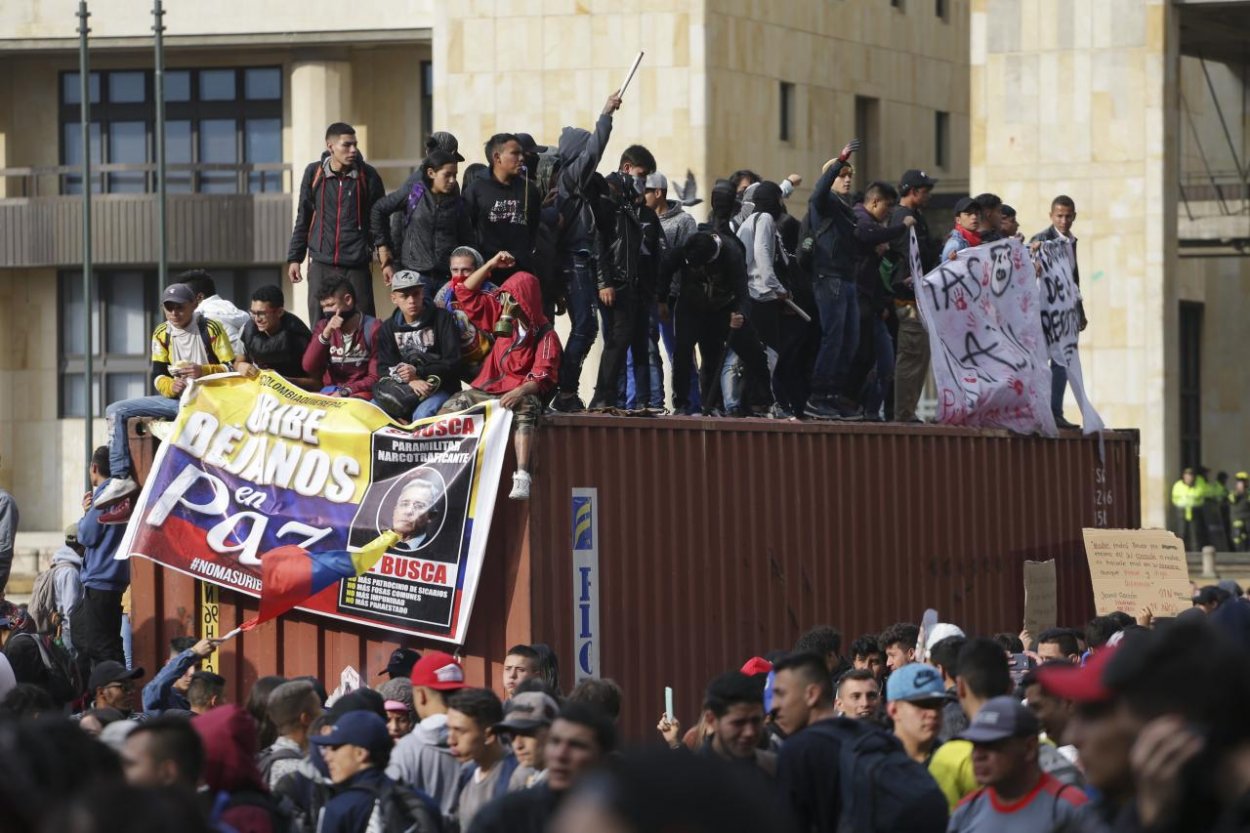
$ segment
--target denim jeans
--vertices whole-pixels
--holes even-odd
[[[739,359],[736,353],[731,349],[726,352],[720,371],[721,375],[721,392],[723,400],[723,408],[727,412],[740,406],[742,398],[742,382],[743,370]]]
[[[576,393],[579,387],[582,365],[599,331],[595,311],[597,303],[597,288],[589,256],[573,255],[563,263],[563,273],[567,287],[568,314],[570,318],[570,334],[564,349],[558,376],[558,386],[561,391]]]
[[[818,310],[821,330],[820,344],[812,374],[812,395],[827,396],[844,392],[847,376],[859,342],[859,312],[856,286],[835,276],[821,275],[813,283],[813,291]]]
[[[1063,405],[1068,379],[1067,367],[1056,364],[1052,361],[1051,366],[1052,375],[1051,386],[1051,407],[1053,415],[1062,418],[1064,410]]]
[[[663,365],[659,350],[661,332],[657,304],[651,304],[650,316],[648,358],[650,370],[650,402],[638,402],[634,382],[634,363],[633,348],[628,352],[625,372],[621,375],[621,386],[618,391],[618,401],[630,410],[645,407],[663,409],[665,400]],[[668,352],[671,359],[671,348]]]
[[[158,395],[153,395],[118,401],[108,406],[106,412],[109,436],[110,472],[112,477],[120,479],[131,475],[131,464],[127,428],[127,422],[130,418],[143,417],[156,417],[166,419],[174,419],[178,413],[180,400]]]
[[[869,383],[865,392],[864,403],[865,414],[878,415],[885,401],[887,391],[893,388],[895,362],[894,347],[886,321],[875,315],[871,324],[873,357],[875,361],[875,376]]]
[[[435,416],[450,397],[451,393],[445,390],[440,389],[427,397],[418,405],[413,414],[413,421],[429,417]]]

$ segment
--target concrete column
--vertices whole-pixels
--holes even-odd
[[[293,63],[290,80],[290,159],[293,165],[292,204],[292,221],[297,210],[298,188],[304,167],[310,162],[319,159],[325,148],[325,128],[334,121],[352,121],[351,63],[343,60],[300,60]],[[291,286],[288,278],[283,285],[288,291],[287,309],[303,319],[307,314],[307,281]]]

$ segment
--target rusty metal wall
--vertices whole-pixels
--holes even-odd
[[[526,505],[500,498],[464,656],[470,682],[496,686],[508,644],[546,641],[558,651],[566,690],[573,682],[574,622],[571,558],[571,489],[598,489],[601,674],[616,679],[627,693],[622,728],[630,738],[648,738],[663,706],[663,686],[674,686],[678,713],[688,725],[695,718],[706,680],[758,653],[791,647],[798,634],[817,623],[835,624],[849,640],[899,620],[917,621],[925,606],[977,633],[1020,629],[1023,608],[1022,561],[1057,559],[1061,623],[1080,624],[1093,614],[1080,531],[1083,526],[1139,526],[1138,439],[1133,431],[1106,435],[1100,464],[1098,439],[1073,437],[1051,440],[935,426],[773,424],[765,422],[560,416],[541,430],[533,500]],[[258,675],[318,674],[332,688],[348,663],[373,680],[397,643],[425,647],[420,640],[295,613],[223,646],[220,664],[235,697],[242,697]],[[139,559],[134,563],[135,658],[152,673],[167,654],[169,637],[198,632],[197,582]],[[256,600],[223,590],[219,595],[222,633],[255,612]],[[141,474],[151,450],[134,448]]]

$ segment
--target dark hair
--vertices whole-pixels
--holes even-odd
[[[774,665],[774,672],[791,671],[801,678],[806,685],[819,685],[821,702],[827,703],[832,701],[834,695],[831,677],[824,657],[811,653],[797,653],[786,656]]]
[[[1017,215],[1017,210],[1013,207],[1007,204],[1003,203],[1001,207],[1000,212],[1003,218],[1015,218]]]
[[[130,733],[129,737],[149,736],[149,750],[153,758],[159,761],[173,761],[182,782],[194,789],[200,778],[204,764],[205,754],[204,746],[199,734],[189,721],[181,718],[160,716],[141,723]]]
[[[876,675],[870,669],[851,669],[842,674],[837,680],[835,688],[835,695],[840,697],[840,689],[845,682],[852,681],[870,681],[877,683]]]
[[[340,122],[335,122],[328,126],[325,135],[326,141],[346,134],[356,135],[355,128],[346,123]]]
[[[453,693],[446,701],[447,707],[462,713],[474,721],[482,730],[491,727],[503,720],[503,710],[501,701],[492,690],[481,688],[466,688]]]
[[[19,683],[8,692],[0,703],[0,711],[6,712],[18,718],[27,719],[36,718],[42,715],[55,713],[59,709],[50,694],[42,687],[29,683]]]
[[[489,166],[476,162],[468,164],[463,172],[462,177],[462,181],[465,187],[473,181],[480,178],[489,171]]]
[[[523,644],[515,645],[507,651],[506,656],[520,656],[532,660],[537,664],[540,658],[539,653],[533,647]]]
[[[919,626],[909,623],[897,623],[886,628],[880,635],[879,644],[883,652],[890,647],[896,644],[901,644],[906,649],[915,649],[919,635]]]
[[[1052,200],[1051,207],[1051,212],[1057,207],[1065,207],[1070,209],[1075,212],[1076,209],[1075,204],[1072,198],[1066,195],[1059,195]]]
[[[654,155],[645,147],[638,144],[628,146],[622,153],[617,168],[626,163],[646,169],[649,174],[657,171],[657,165]]]
[[[194,646],[199,641],[193,636],[180,636],[170,639],[170,648],[172,653],[176,654],[180,654]]]
[[[990,211],[1002,207],[1002,201],[1000,197],[992,193],[987,192],[976,196],[974,200],[982,211]]]
[[[268,700],[271,692],[287,681],[284,677],[276,675],[268,675],[259,678],[253,685],[249,692],[246,704],[246,709],[256,722],[258,735],[258,749],[264,749],[271,745],[277,738],[279,733],[275,724],[268,715]]]
[[[869,184],[865,191],[863,199],[865,203],[878,199],[880,199],[890,202],[897,202],[899,198],[897,189],[892,185],[886,182],[878,180]]]
[[[284,733],[295,727],[301,715],[305,713],[318,695],[310,681],[301,679],[284,682],[273,688],[266,700],[266,719],[271,722],[279,733]]]
[[[952,679],[957,676],[957,667],[959,653],[967,642],[967,638],[960,636],[950,636],[936,642],[929,650],[929,661],[939,667]]]
[[[193,706],[208,706],[214,697],[220,698],[224,693],[226,682],[225,678],[215,673],[207,671],[197,671],[192,676],[186,693],[187,701]]]
[[[350,281],[346,278],[336,278],[325,281],[317,291],[317,298],[318,302],[323,301],[337,295],[344,295],[351,294],[355,300],[354,289]]]
[[[111,707],[97,707],[88,710],[82,713],[80,719],[90,716],[94,717],[98,721],[102,727],[114,722],[127,718],[121,711]]]
[[[1014,653],[1023,653],[1026,649],[1022,641],[1017,634],[1013,634],[1006,632],[1002,632],[994,635],[993,640],[999,644],[1005,652]]]
[[[683,244],[680,254],[686,265],[696,268],[704,266],[716,258],[719,252],[719,244],[711,232],[700,231],[691,235]]]
[[[535,643],[532,647],[537,655],[538,665],[538,674],[551,690],[559,691],[559,662],[557,654],[551,646],[545,643]]]
[[[1097,616],[1090,620],[1085,629],[1086,643],[1088,648],[1093,649],[1103,647],[1115,633],[1122,629],[1115,621],[1107,616]]]
[[[710,710],[717,717],[723,717],[731,707],[740,703],[763,705],[763,691],[758,681],[739,671],[731,671],[720,675],[712,680],[707,688],[703,708]]]
[[[600,756],[606,756],[616,749],[616,730],[612,719],[602,711],[588,702],[569,700],[560,710],[556,719],[569,722],[592,729],[599,747]]]
[[[452,154],[440,149],[434,149],[421,161],[420,166],[421,178],[428,184],[433,180],[426,174],[429,169],[437,170],[449,164],[457,164],[457,160]]]
[[[867,657],[874,654],[881,655],[883,652],[878,640],[877,636],[870,634],[864,634],[855,639],[851,644],[850,649],[850,655],[852,659],[860,657]]]
[[[181,273],[175,277],[175,283],[181,283],[187,285],[194,294],[210,297],[217,294],[215,282],[209,273],[202,269],[193,269]]]
[[[516,141],[520,146],[520,140],[514,133],[498,133],[491,136],[484,145],[484,150],[486,158],[486,167],[493,170],[493,158],[496,153],[501,152],[503,146],[510,142]]]
[[[567,698],[567,702],[579,702],[589,704],[596,707],[613,720],[618,719],[621,712],[623,693],[619,685],[613,680],[609,678],[585,678],[577,683]]]
[[[541,676],[530,676],[518,683],[513,690],[513,696],[527,692],[536,692],[548,695],[560,703],[564,702],[564,697],[557,689],[553,689]],[[436,695],[440,692],[434,692]]]
[[[100,476],[107,478],[111,474],[110,463],[110,456],[107,444],[94,449],[91,458],[91,465],[95,467]]]
[[[1079,644],[1076,636],[1070,629],[1054,627],[1043,630],[1037,639],[1037,644],[1054,643],[1058,645],[1060,651],[1065,657],[1079,654]]]
[[[1136,625],[1136,619],[1125,612],[1121,611],[1114,611],[1106,615],[1122,630],[1127,629]],[[1231,598],[1231,594],[1222,588],[1218,588],[1223,595],[1222,601]]]
[[[762,181],[762,177],[757,173],[749,169],[739,169],[729,176],[729,180],[736,189],[744,178],[748,180],[748,185],[758,183]]]
[[[973,695],[985,699],[1009,694],[1013,688],[1006,655],[1002,647],[992,639],[984,638],[972,638],[961,648],[956,661],[956,675],[969,688]]]
[[[319,701],[324,704],[329,698],[328,692],[319,677],[311,675],[303,675],[292,678],[291,681],[307,681],[312,685],[318,696]]]
[[[842,635],[836,628],[828,625],[819,625],[806,632],[796,641],[794,648],[795,653],[808,652],[824,656],[831,654],[837,655],[841,653]]]
[[[210,833],[218,828],[210,826],[193,787],[185,785],[165,788],[138,788],[120,781],[116,783],[96,782],[85,790],[57,795],[54,805],[47,809],[48,819],[42,830],[74,831],[78,833],[152,833],[156,831],[176,830],[180,833]],[[19,824],[11,829],[31,829]]]
[[[250,300],[254,302],[258,301],[263,303],[267,303],[276,308],[283,308],[285,303],[285,298],[282,290],[279,286],[272,284],[267,284],[257,288],[252,294]]]

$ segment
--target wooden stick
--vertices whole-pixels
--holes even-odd
[[[632,65],[624,82],[621,86],[618,92],[618,97],[623,99],[626,89],[631,82],[636,72],[645,53],[644,51],[640,51]]]

